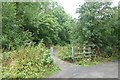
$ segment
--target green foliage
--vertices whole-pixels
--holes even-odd
[[[74,48],[74,61],[72,58],[72,52],[71,45],[68,45],[63,47],[57,46],[54,47],[56,51],[58,51],[56,55],[57,56],[61,59],[68,62],[83,66],[90,66],[102,63],[105,63],[110,61],[114,61],[118,59],[119,59],[118,53],[114,53],[111,57],[107,54],[109,53],[104,53],[99,56],[94,57],[91,61],[89,58],[85,58],[84,54],[79,54],[79,51],[81,53],[80,49],[78,52],[77,50],[77,46],[72,47]]]
[[[66,14],[66,12],[65,12],[63,7],[62,7],[58,4],[56,3],[52,3],[55,5],[51,8],[53,8],[53,12],[52,12],[55,17],[57,18],[57,22],[58,22],[60,26],[58,27],[60,28],[58,32],[58,38],[59,36],[58,43],[58,44],[64,46],[64,45],[72,43],[71,42],[71,36],[72,34],[71,33],[74,22],[74,21],[70,15]]]
[[[57,68],[53,63],[52,57],[51,59],[50,56],[50,51],[46,49],[44,45],[41,42],[38,46],[30,45],[28,47],[24,47],[14,51],[6,52],[3,53],[3,67],[2,71],[3,75],[3,78],[41,78],[46,77],[50,75],[58,70],[58,66]]]
[[[119,32],[120,17],[118,11],[120,11],[119,5],[117,9],[117,7],[112,7],[110,2],[104,2],[106,3],[100,2],[87,2],[85,3],[77,9],[77,14],[78,12],[79,16],[78,20],[72,19],[70,15],[67,14],[64,10],[64,8],[57,3],[50,0],[43,2],[10,2],[3,2],[2,5],[2,39],[1,37],[2,44],[2,48],[10,51],[8,52],[4,52],[3,50],[3,61],[2,59],[3,65],[3,77],[6,78],[36,78],[46,77],[46,76],[51,74],[58,69],[53,63],[53,61],[50,57],[49,50],[46,49],[45,46],[58,45],[57,47],[55,46],[58,52],[57,56],[66,61],[72,62],[72,58],[71,45],[67,45],[67,44],[71,44],[75,46],[79,46],[81,50],[83,46],[83,43],[87,41],[95,44],[99,47],[102,54],[92,62],[87,61],[83,57],[81,58],[75,58],[74,62],[77,64],[84,65],[91,65],[96,64],[100,62],[109,61],[109,60],[119,58],[120,49],[119,45],[120,45],[119,37],[118,37],[120,33]],[[41,44],[40,41],[43,40]],[[75,51],[77,50],[75,47]],[[45,45],[42,44],[43,42]]]
[[[78,12],[80,16],[79,16],[76,29],[75,30],[75,38],[77,38],[77,39],[76,43],[80,43],[81,45],[87,41],[90,42],[92,42],[98,46],[99,46],[101,52],[106,52],[110,53],[110,52],[114,54],[114,51],[119,48],[117,48],[117,47],[119,43],[118,37],[117,35],[119,34],[117,30],[118,30],[118,25],[119,27],[118,20],[117,12],[118,13],[117,11],[119,9],[115,7],[111,7],[111,4],[113,3],[107,2],[85,2],[87,3],[83,3],[85,4],[81,6],[77,9],[77,14]]]
[[[31,32],[27,31],[25,31],[21,28],[19,27],[21,26],[17,25],[16,17],[17,19],[16,14],[16,6],[15,5],[17,4],[13,3],[2,3],[2,18],[3,16],[2,21],[2,46],[3,48],[11,50],[11,48],[15,47],[15,48],[20,46],[26,43],[29,43],[31,41],[32,37],[30,36],[32,36]]]
[[[58,49],[56,50],[58,51],[57,54],[58,57],[63,60],[72,62],[72,58],[71,47],[66,46],[62,47],[57,46]]]
[[[2,44],[3,48],[8,49],[14,47],[16,48],[27,43],[34,42],[37,44],[42,40],[43,40],[43,43],[47,46],[49,46],[53,44],[55,45],[58,44],[64,45],[70,43],[71,25],[74,24],[70,22],[72,22],[72,18],[67,14],[66,13],[63,9],[64,8],[57,3],[52,2],[54,1],[46,1],[44,2],[34,2],[36,3],[28,2],[12,2],[14,3],[6,2],[2,3],[2,23],[3,21],[2,26],[3,33],[2,40]]]

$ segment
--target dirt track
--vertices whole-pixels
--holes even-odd
[[[94,65],[96,66],[85,67],[73,64],[63,61],[58,58],[54,56],[53,57],[53,58],[55,62],[55,64],[56,64],[60,67],[61,71],[60,71],[49,78],[118,78],[118,63],[117,61],[113,62],[106,63],[102,64]]]

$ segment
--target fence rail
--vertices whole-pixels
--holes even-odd
[[[94,55],[95,56],[97,55],[93,54],[93,52],[91,48],[90,47],[88,48],[83,47],[82,51],[83,50],[84,51],[80,52],[81,51],[80,47],[71,47],[71,54],[72,60],[76,59],[77,58],[81,58],[79,59],[83,58],[87,58],[88,59],[89,57],[90,61]],[[54,54],[54,50],[52,46],[50,49],[50,52],[51,58]]]

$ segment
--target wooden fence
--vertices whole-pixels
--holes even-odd
[[[85,58],[89,60],[91,60],[96,57],[95,50],[90,47],[94,47],[96,45],[86,45],[88,46],[84,46],[82,49],[79,47],[71,47],[71,55],[73,60],[76,59],[80,59]],[[52,46],[50,49],[50,53],[51,57],[54,55],[54,51]]]

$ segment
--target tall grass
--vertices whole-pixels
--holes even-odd
[[[30,45],[26,47],[21,48],[17,50],[6,52],[2,53],[3,57],[2,62],[2,70],[3,78],[42,78],[47,77],[51,74],[57,71],[58,70],[58,66],[57,68],[53,63],[53,61],[50,57],[50,51],[43,45],[45,44],[40,43],[38,46]]]

